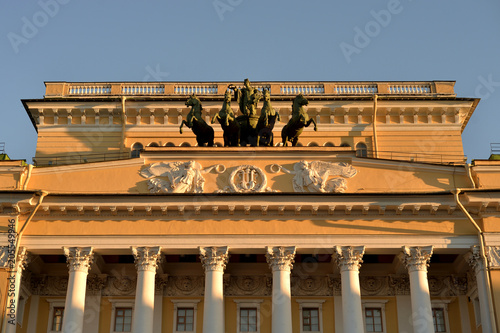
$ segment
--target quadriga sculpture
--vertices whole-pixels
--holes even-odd
[[[216,120],[218,120],[223,130],[224,147],[230,147],[240,146],[240,126],[238,122],[235,117],[230,105],[232,96],[230,90],[226,90],[223,104],[221,109],[218,114],[214,115],[211,121],[212,125]]]
[[[182,127],[185,125],[189,128],[191,128],[196,137],[197,142],[199,147],[205,146],[205,144],[210,147],[214,146],[214,132],[213,128],[204,121],[201,114],[202,106],[200,101],[193,93],[186,102],[185,105],[191,107],[191,109],[187,116],[186,120],[183,120],[180,126],[180,133],[183,133]]]
[[[304,110],[304,105],[308,105],[308,101],[301,93],[294,98],[292,105],[292,116],[288,123],[283,127],[282,132],[282,141],[284,146],[288,146],[288,141],[291,142],[292,146],[296,146],[299,137],[302,132],[304,127],[308,127],[312,122],[314,125],[314,131],[317,131],[317,125],[313,118],[310,118],[305,109]]]
[[[273,130],[276,120],[280,121],[280,116],[273,108],[271,104],[269,91],[265,88],[263,91],[264,104],[261,111],[257,126],[258,134],[258,146],[273,146]]]

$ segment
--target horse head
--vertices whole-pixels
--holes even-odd
[[[198,104],[201,106],[200,100],[193,94],[192,93],[188,99],[185,104],[187,106],[194,106]]]
[[[300,94],[296,96],[293,101],[293,104],[296,104],[300,106],[307,105],[308,105],[308,100],[301,94]]]
[[[263,95],[264,101],[269,102],[270,100],[270,93],[268,89],[264,88],[263,91]]]
[[[230,102],[232,98],[231,92],[228,88],[228,90],[226,90],[224,98],[224,102],[226,103],[230,103]]]
[[[346,178],[350,178],[357,174],[357,170],[351,165],[343,162],[339,164],[342,168],[341,169],[341,173],[340,175]]]

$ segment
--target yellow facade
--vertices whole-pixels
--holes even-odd
[[[422,249],[432,246],[431,256],[422,262],[432,318],[422,318],[440,332],[496,332],[500,315],[500,217],[500,162],[483,160],[468,164],[464,157],[461,134],[480,100],[455,96],[452,81],[424,82],[256,82],[253,86],[270,90],[272,104],[282,117],[275,125],[273,147],[223,147],[223,132],[218,122],[214,123],[215,147],[197,147],[195,135],[186,126],[182,135],[178,129],[190,110],[184,102],[194,92],[203,104],[203,117],[208,121],[219,112],[226,89],[233,83],[85,83],[47,82],[45,98],[22,100],[29,117],[39,134],[33,166],[17,161],[0,161],[0,227],[4,269],[0,271],[0,307],[5,318],[12,298],[17,307],[16,333],[58,332],[56,308],[70,316],[71,274],[65,260],[72,260],[62,248],[93,248],[84,291],[85,310],[79,332],[120,332],[119,319],[141,312],[143,305],[137,303],[141,274],[131,248],[159,248],[161,261],[154,268],[155,279],[150,294],[153,333],[179,333],[182,320],[193,320],[193,332],[215,333],[204,328],[213,299],[208,298],[209,276],[199,248],[229,248],[220,285],[223,296],[223,316],[214,320],[222,322],[226,333],[253,331],[244,321],[255,310],[259,333],[272,333],[278,305],[274,292],[277,281],[268,248],[294,247],[294,261],[288,285],[292,333],[313,332],[348,332],[351,324],[342,290],[347,284],[339,249],[363,248],[355,279],[362,316],[358,320],[366,332],[419,332],[413,277],[402,251],[405,247]],[[291,101],[299,92],[308,99],[307,112],[317,123],[317,131],[306,127],[296,147],[282,147],[280,132],[292,115]],[[16,274],[20,284],[13,297],[7,297],[8,278]],[[9,268],[7,258],[14,249],[27,255],[16,259],[16,269]],[[307,324],[307,315],[318,316],[318,331]],[[321,186],[306,183],[313,171],[319,175]],[[184,186],[181,180],[190,170],[196,180]],[[17,245],[8,241],[17,234]],[[236,112],[239,106],[233,100],[232,109]],[[2,330],[11,329],[6,320]],[[380,319],[380,326],[368,324]],[[15,220],[15,230],[8,226]]]

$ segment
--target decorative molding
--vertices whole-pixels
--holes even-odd
[[[100,295],[102,290],[106,287],[108,280],[108,275],[106,274],[90,274],[87,278],[87,285],[86,283],[87,292],[91,295]]]
[[[68,267],[70,272],[81,271],[87,273],[93,260],[93,247],[63,247],[64,253],[67,258]]]
[[[409,276],[405,274],[406,275],[393,275],[389,276],[389,286],[391,289],[390,295],[410,295],[410,285]]]
[[[158,295],[163,295],[164,293],[165,287],[167,286],[169,275],[167,274],[156,274],[155,279],[155,294]]]
[[[341,272],[348,270],[359,270],[362,262],[362,258],[364,254],[365,248],[364,246],[334,246],[334,253],[332,256],[333,260],[337,263],[339,268]]]
[[[433,246],[417,247],[412,247],[402,246],[402,252],[399,257],[401,261],[405,264],[409,272],[418,271],[427,271],[427,267],[429,266],[430,259],[432,255],[433,251]]]
[[[186,162],[160,162],[151,164],[140,171],[140,175],[148,179],[148,187],[151,193],[203,193],[205,180],[202,175],[213,170],[218,173],[223,173],[225,170],[225,166],[218,164],[204,169],[198,162],[193,160]]]
[[[275,164],[271,165],[271,169],[273,172],[277,172],[281,171],[295,176],[292,181],[293,187],[295,192],[311,192],[342,193],[347,190],[347,181],[343,178],[351,178],[356,175],[357,171],[352,165],[343,162],[341,163],[336,163],[320,161],[316,161],[308,162],[304,160],[294,164],[294,171],[289,170],[280,165]]]
[[[466,253],[464,258],[468,263],[475,273],[477,275],[480,271],[485,269],[485,263],[481,255],[481,250],[479,246],[475,245],[470,248],[470,252]]]
[[[199,247],[200,257],[203,267],[207,271],[218,271],[223,272],[229,259],[228,249],[227,245],[222,247]]]
[[[102,296],[131,296],[135,295],[136,285],[136,277],[122,276],[109,276],[107,280],[107,284],[104,288],[101,293]]]
[[[488,261],[489,267],[493,268],[497,268],[500,267],[500,246],[486,246],[486,250],[487,254],[486,254]]]
[[[165,292],[164,296],[204,296],[204,276],[169,276],[166,285]]]
[[[162,259],[161,252],[161,247],[158,246],[154,247],[136,247],[132,246],[131,248],[133,255],[135,259],[135,264],[138,271],[149,271],[156,272],[156,268],[157,268]]]
[[[272,296],[272,280],[271,276],[251,276],[247,275],[241,276],[225,275],[225,281],[224,296]]]
[[[295,246],[283,247],[271,247],[267,246],[266,249],[266,258],[269,265],[273,272],[278,271],[286,271],[290,272],[293,267],[294,260],[296,248]]]
[[[330,281],[328,276],[308,276],[304,277],[300,276],[292,275],[291,280],[291,290],[292,296],[333,296],[334,290],[331,286]]]

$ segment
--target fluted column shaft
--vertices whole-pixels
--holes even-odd
[[[359,277],[359,269],[362,262],[362,257],[364,254],[364,246],[359,246],[355,247],[349,246],[336,246],[334,249],[333,259],[337,263],[341,273],[342,307],[343,324],[345,332],[360,333],[364,333],[360,286]]]
[[[485,263],[481,255],[479,246],[471,246],[471,252],[466,255],[466,259],[473,270],[476,278],[477,290],[480,308],[481,318],[482,332],[493,332],[491,324],[491,318],[489,308],[488,294],[487,275]]]
[[[409,276],[412,310],[413,328],[415,333],[423,333],[434,332],[432,310],[427,273],[427,269],[433,250],[433,246],[421,247],[408,247],[404,246],[400,258],[407,267]]]
[[[290,247],[266,247],[266,259],[273,273],[272,307],[272,333],[287,333],[292,332],[291,296],[291,291],[290,276],[294,261],[295,252],[296,248],[294,246]]]
[[[64,247],[63,249],[67,259],[69,270],[68,286],[66,295],[64,316],[63,321],[62,331],[66,333],[81,333],[83,329],[84,310],[85,306],[86,287],[88,272],[91,263],[93,259],[93,247]]]
[[[203,333],[225,333],[224,316],[223,276],[223,275],[228,259],[228,247],[199,247],[201,261],[205,271],[205,287],[204,304],[203,327]]]
[[[132,333],[153,333],[154,304],[155,290],[155,277],[157,266],[161,259],[161,247],[131,247],[134,257],[137,270],[137,282],[134,311],[132,325]]]

